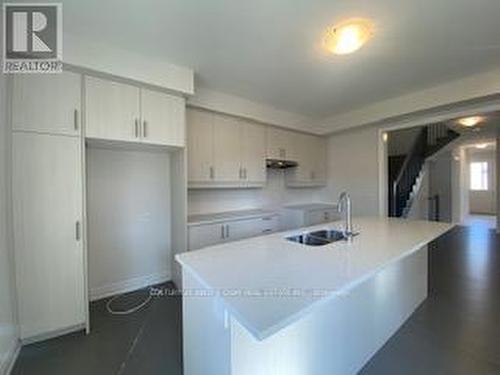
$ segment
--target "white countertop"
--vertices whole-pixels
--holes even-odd
[[[323,210],[326,209],[337,209],[337,204],[329,203],[310,203],[306,204],[301,204],[287,205],[283,208],[305,211]]]
[[[277,213],[273,211],[261,209],[250,209],[246,210],[230,211],[225,212],[215,213],[188,215],[188,225],[191,226],[198,225],[209,224],[228,221],[233,220],[240,220],[263,217],[266,216],[277,215]]]
[[[278,233],[215,246],[192,252],[183,253],[176,256],[177,261],[207,288],[217,291],[233,291],[235,295],[221,294],[221,298],[229,312],[259,340],[263,340],[299,319],[318,304],[347,291],[372,276],[385,267],[413,253],[452,228],[450,224],[431,222],[381,218],[354,218],[354,229],[361,233],[350,243],[341,241],[320,247],[311,247],[288,241],[284,237],[306,231],[325,228],[340,228],[340,222],[320,225],[304,229]],[[304,293],[298,296],[265,296],[261,295],[243,296],[242,292],[273,291],[283,289],[290,291],[318,291],[322,294]]]

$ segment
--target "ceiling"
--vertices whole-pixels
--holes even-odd
[[[496,139],[500,134],[500,112],[483,113],[474,113],[470,115],[478,115],[484,117],[484,121],[472,128],[465,127],[458,124],[458,119],[454,119],[444,122],[453,130],[461,134],[458,144],[465,145],[488,142]]]
[[[250,1],[222,0],[64,0],[64,31],[85,38],[115,45],[147,56],[163,58],[169,62],[195,69],[197,86],[238,96],[316,120],[358,108],[374,102],[394,97],[487,70],[500,62],[500,28],[498,24],[500,1],[496,0],[336,0],[254,0]],[[325,27],[354,16],[372,19],[376,27],[374,39],[357,53],[345,56],[329,56],[318,45]]]

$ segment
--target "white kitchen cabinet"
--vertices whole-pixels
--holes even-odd
[[[311,226],[338,220],[342,217],[338,212],[336,206],[331,204],[305,204],[301,205],[289,206],[284,209],[283,216],[284,227],[287,229],[293,229]]]
[[[248,183],[252,185],[265,185],[266,181],[266,164],[265,160],[266,156],[266,135],[265,126],[247,121],[241,121],[240,123],[241,141],[241,168],[242,178]]]
[[[286,185],[289,187],[311,187],[326,186],[326,141],[316,136],[297,133],[294,134],[292,143],[296,154],[297,167],[288,169],[286,175]]]
[[[146,89],[141,89],[141,104],[142,132],[141,137],[143,142],[153,144],[183,147],[185,144],[185,102],[184,98]]]
[[[240,125],[237,119],[233,117],[220,115],[216,114],[214,120],[214,125],[213,129],[214,133],[213,139],[214,143],[214,157],[213,161],[214,175],[214,181],[221,183],[225,183],[230,182],[237,183],[242,179],[241,166],[241,149],[243,141],[241,138]]]
[[[135,142],[140,140],[141,136],[140,109],[140,89],[134,86],[93,77],[87,76],[85,80],[86,122],[86,137],[90,138],[107,140]]]
[[[225,238],[225,224],[221,223],[215,224],[206,224],[194,226],[189,226],[188,231],[189,235],[188,244],[190,250],[194,250],[213,245],[224,242]]]
[[[81,142],[79,138],[65,136],[15,132],[13,136],[13,225],[14,233],[16,278],[21,339],[32,338],[69,329],[80,328],[85,324],[86,314],[84,291],[84,260],[82,236],[83,202],[83,193],[81,151]]]
[[[213,181],[214,175],[213,159],[214,145],[213,115],[209,112],[189,109],[187,113],[188,164],[188,178],[189,184],[193,185],[207,184]]]
[[[226,224],[225,241],[233,241],[263,235],[269,233],[275,232],[279,230],[279,221],[277,215],[271,215],[257,218],[245,219],[231,221]]]
[[[274,214],[263,216],[263,217],[234,219],[213,223],[198,224],[189,226],[189,250],[194,250],[209,246],[267,234],[275,232],[279,230],[279,220],[278,216]]]
[[[340,218],[340,216],[337,210],[331,209],[325,209],[321,210],[314,210],[305,212],[304,217],[304,222],[305,226],[310,226],[319,224],[323,223],[327,223]]]
[[[65,72],[60,74],[20,74],[13,77],[12,104],[12,127],[14,131],[30,131],[44,133],[67,135],[79,135],[81,131],[81,75],[70,72]]]
[[[286,130],[274,127],[268,126],[266,134],[266,156],[268,159],[289,160],[295,161],[296,155],[293,142],[293,137],[296,133]]]
[[[86,115],[86,137],[94,139],[142,143],[166,146],[174,146],[183,147],[185,143],[185,102],[183,98],[155,91],[140,88],[135,86],[94,77],[87,76],[85,80]]]
[[[196,109],[189,109],[187,117],[188,139],[188,158],[189,172],[188,179],[190,188],[222,188],[229,187],[233,188],[260,187],[264,186],[266,181],[265,150],[265,127],[261,125],[234,117]]]

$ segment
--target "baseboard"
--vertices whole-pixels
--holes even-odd
[[[86,327],[86,323],[79,324],[60,329],[53,331],[48,332],[37,335],[31,336],[24,338],[20,338],[21,345],[27,345],[39,342],[48,340],[75,332],[84,331]]]
[[[90,289],[90,301],[93,301],[123,293],[129,292],[147,287],[151,285],[162,283],[171,280],[171,276],[170,272],[166,271],[165,272],[143,276],[108,284]]]
[[[13,340],[11,347],[5,356],[4,360],[0,365],[0,375],[8,375],[11,373],[20,352],[21,346],[20,342],[16,339],[17,340]]]

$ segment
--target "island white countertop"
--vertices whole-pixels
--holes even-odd
[[[263,340],[299,319],[321,303],[347,292],[354,287],[389,265],[417,251],[453,227],[449,224],[433,222],[383,218],[354,218],[354,230],[360,233],[351,243],[340,241],[324,246],[314,247],[288,241],[284,237],[325,228],[341,229],[341,222],[335,222],[228,243],[210,247],[196,251],[176,255],[177,261],[205,287],[218,293],[226,309],[259,340]]]

